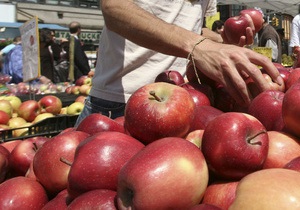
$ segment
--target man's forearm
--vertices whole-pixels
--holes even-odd
[[[179,57],[186,57],[192,49],[195,44],[201,37],[200,35],[166,22],[156,17],[138,6],[132,1],[126,0],[122,1],[112,0],[102,0],[102,10],[105,20],[107,28],[115,32],[129,40],[139,45],[162,53]]]

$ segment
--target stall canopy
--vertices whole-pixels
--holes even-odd
[[[15,22],[0,22],[0,28],[18,28],[25,23]],[[41,23],[38,24],[39,28],[48,28],[52,30],[67,30],[69,29],[56,24],[39,24]]]
[[[17,36],[20,36],[20,32],[19,28],[25,23],[17,22],[0,22],[0,40],[11,39]],[[43,24],[39,23],[38,26],[40,28],[46,28],[57,31],[68,31],[69,29],[56,24]]]
[[[288,14],[294,16],[299,13],[299,8],[300,0],[286,0],[282,1],[270,0],[218,0],[218,4],[221,5],[221,4],[226,5],[230,4],[243,5],[249,7],[259,7],[263,9],[267,9],[275,11],[273,12]]]

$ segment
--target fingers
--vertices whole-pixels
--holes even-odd
[[[265,56],[258,53],[252,51],[253,55],[250,58],[250,60],[252,63],[262,67],[266,72],[272,79],[275,82],[280,86],[284,84],[284,82],[278,70],[270,60]],[[254,72],[251,77],[255,77]],[[257,82],[259,82],[258,80]]]
[[[252,97],[247,87],[247,85],[245,81],[238,72],[238,70],[234,68],[236,70],[232,71],[232,68],[228,67],[228,69],[224,69],[226,73],[226,74],[223,75],[224,82],[224,86],[228,92],[234,99],[237,103],[238,104],[242,106],[247,106],[249,105],[251,100],[252,100]]]

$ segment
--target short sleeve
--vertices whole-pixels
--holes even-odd
[[[207,8],[205,13],[205,17],[207,17],[215,15],[217,11],[217,1],[215,0],[209,0]]]

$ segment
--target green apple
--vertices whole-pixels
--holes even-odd
[[[0,99],[0,110],[4,111],[5,112],[11,117],[13,112],[13,108],[10,102],[7,100],[2,99],[1,101]]]
[[[67,109],[67,114],[72,115],[76,115],[80,114],[84,107],[84,104],[80,102],[74,102],[68,106]]]
[[[21,104],[22,103],[21,99],[17,96],[9,95],[11,96],[1,96],[0,99],[3,100],[1,99],[7,100],[9,101],[13,108],[13,111],[16,112]]]

